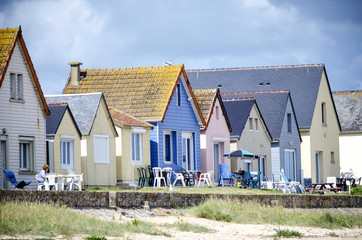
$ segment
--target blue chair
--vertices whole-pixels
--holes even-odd
[[[218,186],[234,186],[234,174],[231,174],[229,171],[229,165],[227,164],[220,164],[219,169],[220,169],[219,180]],[[225,181],[228,181],[228,183],[223,182]]]
[[[14,189],[23,189],[25,186],[29,185],[32,181],[25,182],[23,181],[18,182],[16,179],[16,178],[12,170],[3,170],[4,174],[5,172],[6,178],[11,184],[12,184]]]
[[[242,178],[241,183],[243,187],[249,187],[251,182],[251,176],[250,171],[245,171]]]
[[[259,188],[258,184],[260,180],[261,171],[260,173],[259,171],[256,176],[251,179],[250,183],[252,188]]]

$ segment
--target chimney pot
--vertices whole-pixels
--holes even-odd
[[[70,62],[68,63],[71,67],[71,74],[70,85],[74,85],[77,86],[79,85],[80,77],[80,65],[84,64],[80,62]]]

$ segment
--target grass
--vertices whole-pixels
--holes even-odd
[[[260,189],[245,188],[233,187],[182,187],[178,186],[174,187],[175,193],[194,194],[231,194],[240,195],[244,194],[249,195],[254,194],[258,195],[265,194],[283,194],[282,192],[274,190]],[[147,187],[141,188],[136,190],[122,189],[118,187],[108,187],[104,188],[100,187],[87,188],[86,191],[121,191],[144,192],[158,192],[169,193],[169,187],[163,188],[159,188]]]
[[[290,238],[293,237],[302,237],[302,234],[299,232],[291,230],[286,229],[286,230],[277,229],[275,230],[276,232],[275,236],[278,237]]]
[[[169,237],[171,236],[169,234],[160,230],[152,224],[140,221],[127,223],[118,223],[110,221],[102,221],[102,220],[82,215],[64,207],[60,207],[42,204],[30,203],[0,203],[0,233],[3,235],[8,235],[12,236],[19,235],[34,235],[48,237],[54,237],[60,235],[68,237],[76,235],[99,236],[113,236],[117,237],[122,236],[126,233],[144,233],[150,235],[161,235]]]
[[[345,227],[349,228],[362,226],[362,216],[354,215],[333,214],[328,212],[320,212],[304,213],[296,210],[292,211],[290,209],[286,209],[280,206],[264,206],[254,203],[245,203],[241,204],[240,202],[228,200],[220,200],[212,199],[198,206],[191,208],[185,211],[197,217],[220,221],[231,222],[246,224],[267,224],[282,225],[297,226],[318,227],[334,229]]]
[[[357,186],[351,189],[351,194],[354,195],[362,195],[362,186],[360,185]]]
[[[201,226],[184,222],[182,218],[180,221],[181,222],[176,222],[172,224],[164,224],[165,227],[170,228],[174,228],[178,230],[179,231],[187,232],[202,233],[211,233],[215,232],[214,230]]]

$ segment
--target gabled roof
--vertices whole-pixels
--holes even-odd
[[[48,104],[52,104],[67,103],[73,115],[78,127],[80,130],[82,135],[90,135],[96,116],[98,110],[101,103],[101,98],[106,102],[104,98],[103,94],[98,92],[99,93],[81,94],[69,94],[53,95],[45,96],[46,100]],[[106,110],[109,116],[115,135],[118,135],[116,130],[111,116],[108,109],[107,104],[106,103]]]
[[[362,132],[362,90],[353,90],[351,91],[341,91],[333,92],[333,96],[337,111],[341,126],[343,132]]]
[[[196,98],[197,102],[199,106],[204,119],[206,123],[205,129],[207,129],[211,116],[213,112],[214,106],[217,99],[219,100],[220,106],[222,111],[229,130],[231,133],[232,129],[228,118],[227,112],[226,111],[218,88],[214,89],[198,90],[194,90],[194,94]]]
[[[289,97],[291,100],[289,91],[267,91],[265,92],[240,92],[228,93],[222,94],[225,102],[229,99],[254,98],[256,101],[264,121],[270,133],[270,135],[273,141],[278,141],[280,137],[284,120],[285,113]],[[294,117],[297,124],[298,130],[298,122],[295,116],[293,105],[293,102],[291,102]],[[300,136],[299,130],[298,132],[299,136]]]
[[[55,135],[57,132],[61,122],[67,110],[68,110],[70,116],[73,122],[79,136],[80,137],[82,136],[80,131],[77,125],[73,115],[67,103],[62,103],[58,104],[49,104],[48,107],[51,113],[51,115],[46,118],[46,134],[49,135]]]
[[[21,25],[17,28],[12,28],[0,29],[0,89],[1,87],[8,67],[15,47],[16,43],[20,44],[22,49],[33,80],[45,113],[47,115],[51,114],[50,113],[47,105],[37,76],[32,62],[23,38],[22,34]]]
[[[236,138],[236,136],[239,140],[244,129],[248,119],[250,115],[250,113],[254,104],[262,122],[261,124],[265,127],[267,135],[271,142],[272,138],[269,130],[267,126],[261,113],[257,103],[254,98],[241,98],[237,99],[233,98],[235,99],[226,99],[226,101],[224,101],[225,107],[230,117],[229,117],[233,130],[230,135],[231,135],[231,138]]]
[[[322,75],[325,70],[324,64],[315,64],[311,65],[304,65],[284,66],[266,67],[244,68],[210,69],[187,70],[188,77],[194,89],[202,89],[215,88],[221,84],[220,93],[252,91],[264,91],[287,90],[291,92],[296,114],[300,128],[306,129],[310,128]]]
[[[127,114],[121,111],[116,109],[110,108],[109,110],[113,120],[115,124],[121,127],[126,126],[144,127],[148,127],[152,129],[155,127],[153,125],[141,120]]]
[[[148,67],[120,68],[118,69],[91,69],[81,70],[82,77],[78,86],[70,85],[70,76],[63,91],[64,94],[102,92],[107,100],[108,105],[113,108],[145,121],[149,121],[154,122],[163,121],[169,105],[176,90],[179,79],[183,76],[187,85],[185,89],[189,93],[192,100],[191,102],[196,117],[201,125],[205,125],[199,108],[190,85],[183,65],[174,65],[172,66]]]

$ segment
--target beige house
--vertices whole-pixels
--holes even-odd
[[[61,104],[52,104],[48,105],[51,115],[46,119],[47,129],[47,150],[48,162],[50,167],[49,172],[54,172],[60,174],[68,174],[68,169],[70,169],[76,173],[82,173],[81,162],[81,157],[80,142],[82,135],[76,123],[73,115],[67,103],[63,103]]]
[[[232,171],[241,169],[255,172],[260,171],[262,174],[262,178],[267,177],[271,179],[272,175],[271,150],[270,145],[271,139],[269,131],[265,124],[255,99],[250,98],[249,98],[235,100],[229,99],[230,100],[225,99],[224,104],[230,120],[232,128],[230,139],[230,145],[231,151],[242,149],[252,153],[258,156],[260,162],[259,164],[258,159],[243,159],[231,160]]]
[[[117,184],[122,185],[124,184],[133,186],[137,185],[138,177],[137,168],[142,168],[148,169],[148,166],[151,165],[150,156],[150,132],[153,128],[153,125],[131,116],[119,110],[110,108],[110,112],[118,133],[119,135],[116,139],[116,148],[117,170]]]
[[[223,69],[189,70],[187,74],[193,88],[200,89],[214,88],[220,85],[222,94],[236,92],[249,92],[289,90],[295,111],[300,133],[302,139],[301,148],[301,160],[302,178],[312,178],[312,182],[325,182],[328,176],[339,176],[340,163],[339,140],[340,127],[339,122],[327,76],[326,69],[324,64],[313,64],[309,65],[276,66],[266,67],[255,67]]]
[[[4,175],[2,170],[7,169],[13,171],[18,181],[22,180],[27,181],[32,181],[30,188],[36,188],[37,184],[34,175],[41,170],[42,165],[46,164],[46,146],[45,142],[46,130],[46,118],[50,113],[47,106],[33,65],[22,35],[21,27],[15,28],[0,29],[0,188],[11,188]]]
[[[76,94],[58,95],[46,96],[46,100],[48,104],[56,104],[67,103],[81,132],[82,136],[80,143],[80,172],[77,172],[78,164],[76,163],[78,160],[74,158],[74,164],[66,167],[74,170],[78,174],[83,173],[84,183],[87,186],[115,186],[117,181],[115,139],[118,135],[107,106],[106,102],[102,93],[92,93],[90,94]],[[71,155],[71,148],[69,148],[67,155]],[[54,158],[54,162],[61,161]],[[72,154],[77,154],[75,150]]]

